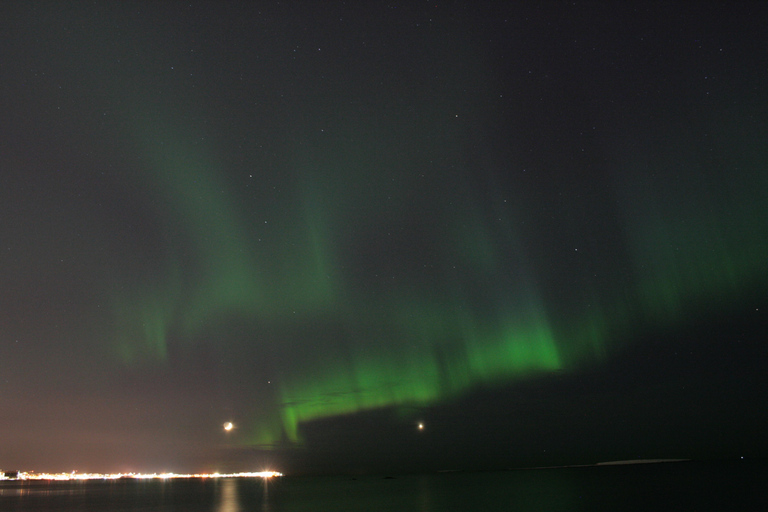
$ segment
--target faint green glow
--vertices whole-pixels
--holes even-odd
[[[166,344],[169,327],[173,320],[173,311],[169,310],[167,302],[147,294],[142,296],[140,300],[116,304],[115,308],[118,313],[118,330],[119,336],[116,346],[117,353],[123,362],[128,363],[139,362],[146,359],[155,360],[164,360],[167,354]]]
[[[567,365],[543,304],[530,283],[530,271],[511,234],[490,226],[465,206],[445,233],[461,242],[454,249],[447,245],[447,261],[455,260],[456,266],[435,261],[438,280],[431,279],[420,285],[395,280],[381,298],[361,290],[353,292],[346,284],[356,269],[345,268],[334,251],[335,226],[359,225],[361,219],[345,219],[315,185],[294,191],[300,206],[277,217],[270,211],[248,223],[229,189],[215,179],[216,165],[196,147],[184,144],[181,130],[160,144],[151,136],[152,163],[147,184],[156,194],[166,226],[166,274],[174,278],[155,283],[150,293],[141,290],[118,302],[118,316],[128,324],[117,347],[122,360],[133,363],[143,358],[165,359],[167,337],[193,338],[209,325],[234,316],[278,326],[292,321],[295,349],[277,348],[287,360],[278,381],[275,402],[262,407],[249,430],[248,443],[269,447],[285,439],[298,443],[302,422],[385,407],[434,404],[460,395],[479,385],[498,385],[536,373],[560,370]],[[508,275],[499,276],[511,262],[518,283],[511,286]],[[605,341],[594,332],[591,341],[598,345]],[[436,297],[434,286],[444,287],[444,295]]]
[[[300,314],[314,314],[332,307],[335,294],[331,252],[326,241],[328,236],[323,211],[315,197],[308,193],[302,208],[275,215],[268,211],[247,222],[245,213],[236,206],[242,199],[225,183],[215,178],[220,170],[214,159],[198,147],[188,143],[183,128],[165,130],[149,130],[143,140],[150,161],[141,182],[154,199],[155,213],[163,222],[160,253],[167,255],[166,260],[158,262],[162,270],[159,279],[152,275],[152,286],[143,286],[141,277],[131,276],[131,283],[124,285],[114,299],[116,315],[127,328],[121,330],[117,351],[126,363],[142,357],[165,359],[167,336],[173,331],[184,337],[194,337],[209,325],[230,318],[277,320]]]
[[[710,302],[736,296],[745,288],[765,280],[768,275],[764,259],[768,251],[768,204],[763,200],[741,200],[755,194],[740,183],[737,190],[726,180],[719,191],[711,179],[706,186],[688,181],[672,184],[645,176],[634,180],[624,194],[632,199],[624,201],[628,238],[636,276],[637,301],[645,316],[655,322],[672,323]],[[730,188],[730,197],[722,195]]]
[[[187,261],[185,272],[192,272],[187,278],[192,284],[188,285],[183,322],[188,329],[193,329],[211,318],[232,311],[248,313],[257,309],[265,300],[259,277],[257,255],[250,235],[234,206],[235,202],[225,184],[215,179],[216,166],[207,155],[182,142],[183,137],[171,135],[163,144],[154,146],[152,182],[158,189],[159,199],[169,202],[167,236],[180,238],[171,242],[170,251],[178,252],[177,261]]]
[[[690,178],[676,182],[629,171],[616,188],[623,232],[615,246],[626,250],[625,261],[596,261],[589,273],[563,256],[542,262],[532,256],[533,237],[557,235],[521,229],[521,219],[535,225],[538,218],[519,203],[512,208],[497,192],[476,199],[461,182],[433,190],[419,189],[419,179],[393,171],[409,166],[403,154],[388,151],[387,143],[397,139],[389,132],[382,142],[368,132],[357,143],[324,145],[296,155],[297,178],[268,205],[261,205],[270,192],[262,190],[257,201],[216,177],[227,174],[203,146],[193,145],[183,129],[149,132],[143,141],[148,158],[144,186],[154,194],[157,215],[162,221],[160,275],[141,276],[114,293],[118,356],[126,363],[167,359],[169,338],[185,344],[216,331],[216,343],[229,344],[227,324],[234,319],[249,325],[248,341],[272,357],[276,375],[271,391],[254,391],[254,410],[248,426],[241,422],[246,444],[273,447],[285,441],[300,442],[302,423],[379,408],[398,410],[442,403],[481,387],[500,386],[533,376],[599,363],[637,329],[676,323],[703,306],[767,280],[764,257],[768,252],[768,207],[759,192],[739,185],[725,198]],[[414,189],[427,196],[425,204],[442,204],[435,212],[420,204]],[[618,279],[597,278],[605,263]],[[546,266],[562,260],[565,270]],[[255,372],[267,366],[255,364]]]

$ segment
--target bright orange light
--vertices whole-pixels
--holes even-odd
[[[223,426],[224,430],[227,431],[231,431],[234,427],[233,423],[231,422],[226,422]]]
[[[424,430],[424,424],[422,423],[418,423],[418,429],[420,430]]]

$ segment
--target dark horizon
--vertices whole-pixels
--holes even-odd
[[[0,358],[0,468],[57,472],[226,472],[274,470],[287,474],[369,474],[590,464],[614,460],[766,458],[768,415],[768,265],[768,47],[763,33],[768,3],[387,2],[28,2],[0,5]]]

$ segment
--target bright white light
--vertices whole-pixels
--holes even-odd
[[[224,430],[227,431],[231,431],[234,427],[233,423],[231,422],[226,422],[223,426]]]
[[[424,430],[424,424],[422,423],[418,423],[418,429],[420,430]]]
[[[135,473],[120,473],[112,474],[90,473],[45,473],[25,472],[21,471],[18,477],[19,480],[79,480],[102,479],[124,479],[128,478],[139,479],[163,479],[188,478],[270,478],[284,476],[280,473],[275,471],[247,472],[222,474],[218,473],[208,474],[187,474],[165,473],[160,474],[156,473],[147,474]],[[0,481],[9,479],[0,473]]]

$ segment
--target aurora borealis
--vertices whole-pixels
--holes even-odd
[[[240,471],[254,460],[290,460],[296,468],[331,470],[353,451],[359,469],[393,466],[380,445],[421,467],[441,469],[440,464],[513,467],[528,462],[617,456],[683,457],[750,449],[761,455],[768,445],[751,437],[767,418],[753,411],[765,396],[764,349],[768,242],[768,103],[766,53],[758,5],[615,7],[564,4],[404,3],[349,6],[342,2],[260,3],[7,3],[1,8],[3,60],[0,163],[2,284],[0,344],[0,430],[6,432],[0,467],[34,461],[54,472],[76,463],[91,471]],[[667,454],[677,438],[691,432],[689,444]],[[231,420],[236,427],[224,437],[219,426]]]

